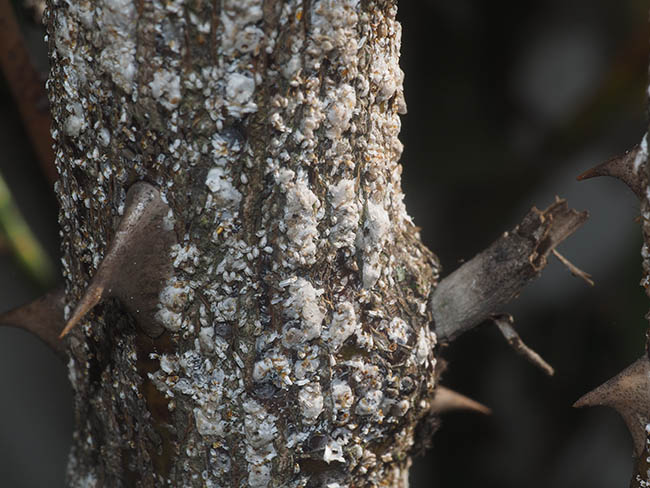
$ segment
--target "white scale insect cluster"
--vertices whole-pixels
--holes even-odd
[[[641,201],[641,209],[643,220],[644,242],[641,250],[642,260],[642,268],[644,272],[644,276],[641,281],[641,285],[646,291],[646,293],[650,293],[650,254],[647,244],[650,238],[650,186],[646,185],[644,195]],[[645,174],[646,183],[650,183],[650,176],[647,171],[649,167],[647,163],[648,159],[648,132],[643,137],[639,145],[639,150],[633,162],[634,171],[638,174]]]
[[[94,272],[109,242],[102,237],[123,211],[125,188],[141,178],[157,185],[169,206],[178,240],[169,257],[175,271],[160,293],[157,317],[174,347],[147,355],[157,365],[152,371],[139,369],[136,342],[124,339],[120,355],[128,364],[108,371],[120,379],[95,400],[95,414],[108,424],[118,411],[132,411],[143,402],[141,384],[151,381],[170,416],[151,429],[154,437],[167,428],[178,447],[166,473],[158,473],[158,483],[174,486],[242,487],[367,486],[406,487],[410,452],[417,423],[426,415],[435,377],[435,335],[430,331],[426,303],[436,271],[434,258],[419,244],[419,237],[404,207],[400,184],[399,113],[405,111],[399,57],[400,29],[392,2],[349,0],[288,1],[266,13],[262,0],[225,0],[212,12],[212,2],[146,0],[139,11],[128,1],[71,2],[52,0],[48,14],[50,45],[55,62],[50,83],[55,120],[65,254],[64,267],[72,296],[80,296],[82,283]],[[79,395],[89,394],[88,377],[95,360],[93,341],[108,324],[102,315],[86,318],[85,343],[79,342],[70,365],[71,380]],[[70,465],[73,486],[95,486],[86,480],[110,477],[82,459],[97,447],[77,440]],[[108,434],[104,449],[125,449],[122,433]],[[77,424],[80,437],[93,435],[89,422]]]
[[[641,455],[642,459],[637,459],[637,472],[632,481],[631,486],[635,488],[646,488],[650,487],[650,424],[645,424],[645,430],[646,438],[645,447]]]

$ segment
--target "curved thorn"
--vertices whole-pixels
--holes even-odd
[[[112,240],[93,278],[60,336],[64,337],[87,313],[103,299],[111,297],[117,298],[136,320],[141,329],[153,338],[161,334],[163,329],[156,319],[158,296],[165,281],[172,272],[169,251],[175,240],[173,226],[167,217],[170,209],[163,201],[158,190],[153,186],[145,182],[138,182],[130,187],[126,196],[125,211]]]
[[[637,455],[641,454],[644,448],[646,439],[645,427],[650,418],[650,362],[645,355],[617,375],[590,392],[584,395],[574,403],[573,407],[579,408],[589,406],[608,406],[614,408],[621,416],[625,422],[633,438]]]
[[[431,410],[437,413],[441,413],[458,410],[466,410],[478,412],[487,415],[492,414],[491,409],[476,401],[457,392],[442,386],[438,386],[434,397],[431,403]]]
[[[600,176],[608,176],[616,178],[625,183],[641,200],[644,190],[640,175],[638,172],[639,165],[645,162],[646,154],[645,155],[638,144],[624,154],[613,158],[590,169],[577,176],[577,180],[581,181],[587,179]]]
[[[59,355],[64,357],[64,348],[59,338],[59,334],[64,326],[64,320],[63,311],[65,303],[65,296],[63,288],[59,288],[25,305],[4,313],[0,315],[0,326],[5,326],[23,329],[35,335]]]

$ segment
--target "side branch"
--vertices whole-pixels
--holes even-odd
[[[433,314],[435,331],[439,340],[451,342],[462,333],[476,326],[491,316],[502,311],[502,307],[515,298],[528,283],[539,276],[546,265],[548,255],[563,241],[580,227],[588,217],[588,212],[581,212],[568,208],[566,200],[559,199],[542,212],[534,206],[512,232],[505,232],[496,242],[441,281],[433,293],[430,302]]]
[[[554,368],[543,359],[540,355],[525,344],[513,326],[514,320],[512,316],[507,314],[503,314],[492,318],[492,319],[497,326],[504,337],[515,351],[527,359],[531,363],[536,366],[545,373],[550,376],[554,376]]]

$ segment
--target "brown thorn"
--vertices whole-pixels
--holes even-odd
[[[175,236],[171,222],[167,218],[169,207],[163,202],[157,189],[146,182],[138,182],[131,186],[127,192],[124,214],[100,265],[62,333],[61,337],[65,336],[87,313],[103,299],[111,297],[117,298],[135,319],[140,327],[151,337],[157,337],[164,330],[156,318],[158,299],[161,288],[171,274],[170,249],[175,240]]]
[[[104,292],[105,288],[101,285],[91,282],[81,299],[75,308],[71,317],[58,337],[61,338],[68,334],[71,329],[91,310],[104,298]]]
[[[565,257],[559,253],[556,249],[553,249],[553,253],[559,261],[560,260],[563,263],[573,275],[584,280],[588,285],[593,286],[595,284],[590,274],[580,269],[572,263]]]
[[[600,176],[608,176],[616,178],[624,183],[642,200],[644,190],[640,173],[638,171],[639,165],[645,163],[645,160],[640,162],[636,161],[637,157],[644,157],[638,144],[624,154],[613,158],[590,169],[577,176],[577,180],[581,181],[587,179]]]
[[[44,80],[33,66],[21,32],[9,0],[0,0],[0,67],[7,81],[25,127],[42,169],[52,184],[58,178],[54,162],[54,154],[50,132],[51,120],[49,112]]]
[[[573,407],[579,408],[587,406],[608,406],[614,408],[621,416],[625,422],[634,440],[635,450],[638,457],[643,451],[646,440],[645,426],[650,419],[650,362],[646,354],[623,371],[592,391],[584,395],[574,403]]]
[[[545,373],[550,376],[554,376],[554,368],[543,359],[537,352],[530,348],[523,342],[513,326],[514,320],[512,316],[507,314],[497,315],[491,318],[510,345],[515,351],[526,358],[526,359]]]
[[[470,398],[452,390],[442,386],[438,386],[435,391],[435,394],[431,403],[431,410],[438,414],[450,411],[463,410],[473,411],[488,415],[492,413],[491,409],[480,403]]]
[[[59,339],[59,334],[64,326],[63,312],[65,299],[64,289],[60,288],[48,293],[29,303],[0,315],[0,326],[19,328],[34,334],[59,355],[64,357],[64,349],[63,344]]]

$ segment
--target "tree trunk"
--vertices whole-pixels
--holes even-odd
[[[70,486],[207,486],[220,487],[377,486],[406,487],[417,425],[431,419],[430,401],[437,375],[428,298],[439,272],[436,259],[420,242],[418,233],[404,207],[400,183],[399,113],[405,110],[399,65],[400,29],[394,0],[228,0],[220,1],[50,0],[46,18],[52,67],[48,86],[54,123],[68,319],[108,252],[121,253],[104,298],[68,336],[69,374],[75,392],[76,426],[68,473]],[[139,181],[148,182],[161,221],[156,226],[129,219],[142,206],[127,204],[127,192]],[[157,291],[143,310],[139,286]],[[171,248],[164,243],[163,225],[173,225]],[[123,230],[128,229],[125,247],[114,244]]]

